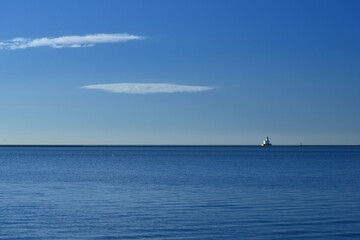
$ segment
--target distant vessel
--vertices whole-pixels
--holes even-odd
[[[263,144],[260,145],[262,146],[272,146],[272,144],[270,142],[269,137],[266,137],[264,141],[263,140]]]

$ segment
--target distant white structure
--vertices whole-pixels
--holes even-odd
[[[269,137],[266,137],[264,141],[263,140],[263,144],[260,145],[262,146],[272,146],[272,144],[270,142]]]

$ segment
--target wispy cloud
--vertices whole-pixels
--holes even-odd
[[[140,36],[132,35],[125,33],[117,33],[113,34],[94,34],[79,36],[63,36],[55,38],[46,38],[48,37],[31,39],[29,38],[15,38],[10,40],[0,41],[0,49],[6,49],[10,50],[21,49],[36,47],[44,47],[59,48],[70,47],[74,48],[79,47],[92,47],[99,43],[106,43],[127,42],[125,41],[144,39],[144,37]]]
[[[165,93],[186,92],[191,93],[203,91],[207,91],[213,89],[213,87],[205,86],[199,86],[183,85],[163,83],[115,83],[113,84],[106,84],[90,85],[84,86],[81,88],[103,90],[112,92],[121,93],[136,94],[159,93]]]

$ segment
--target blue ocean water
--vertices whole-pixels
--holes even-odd
[[[222,239],[360,239],[360,147],[310,147],[273,147],[269,148],[253,147],[4,147],[0,148],[0,239]]]

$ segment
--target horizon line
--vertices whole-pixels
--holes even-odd
[[[350,146],[360,146],[360,144],[317,144],[301,145],[297,144],[297,145],[294,144],[282,145],[283,144],[262,147],[259,143],[258,145],[234,144],[178,144],[0,144],[0,148],[3,147],[259,147],[263,148],[282,147],[325,147],[329,146],[333,147]]]

